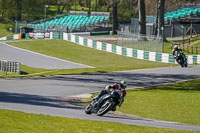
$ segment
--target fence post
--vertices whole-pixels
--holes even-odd
[[[2,71],[3,75],[7,75],[7,61],[3,61],[2,64]]]
[[[198,46],[196,46],[196,54],[198,54]]]
[[[18,63],[18,68],[17,71],[19,75],[21,73],[20,69],[21,71],[21,63]]]
[[[190,44],[190,37],[189,39],[189,46]]]
[[[193,46],[191,47],[192,49],[192,55],[193,53]]]

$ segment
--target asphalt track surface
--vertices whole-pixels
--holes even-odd
[[[73,75],[66,75],[47,77],[30,78],[12,79],[0,79],[0,109],[6,109],[20,111],[30,113],[43,114],[47,115],[64,117],[82,119],[116,122],[133,125],[148,126],[162,128],[171,128],[181,130],[185,130],[200,131],[200,126],[196,126],[180,124],[172,122],[160,121],[126,116],[122,115],[118,115],[111,113],[106,114],[102,117],[99,117],[94,114],[90,115],[86,115],[83,108],[79,106],[75,106],[69,103],[68,99],[72,97],[86,96],[85,94],[91,93],[99,91],[103,89],[105,85],[113,83],[117,81],[123,80],[127,81],[128,85],[128,89],[141,87],[152,86],[183,81],[198,78],[200,78],[200,66],[191,66],[187,68],[176,67],[172,67],[141,70],[118,72],[108,73],[104,73]]]
[[[8,45],[5,43],[0,43],[0,57],[5,59],[8,60],[19,62],[22,64],[29,66],[38,68],[51,69],[66,69],[83,68],[92,68],[92,66],[89,66],[72,62],[60,59],[53,57],[48,56],[34,52],[27,50],[11,46],[12,45]]]

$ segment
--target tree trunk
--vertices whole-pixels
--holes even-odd
[[[90,9],[88,11],[88,15],[90,15],[91,9],[91,0],[86,0],[86,6]]]
[[[83,5],[82,0],[79,0],[79,4],[82,8]]]
[[[111,6],[107,6],[107,10],[105,11],[110,12],[110,10]]]
[[[158,1],[156,4],[156,10],[157,8],[156,13],[156,20],[154,33],[155,37],[158,33]]]
[[[88,12],[89,16],[91,13],[91,0],[88,0],[89,11]]]
[[[60,2],[61,1],[57,0],[57,13],[60,14]]]
[[[104,4],[104,0],[99,0],[98,4],[99,2],[99,5],[103,5]]]
[[[2,11],[1,14],[1,21],[4,21],[4,11]]]
[[[61,15],[63,13],[66,6],[66,4],[65,2],[60,12]]]
[[[113,21],[112,19],[113,25],[112,30],[113,34],[117,34],[118,26],[118,9],[117,11],[118,7],[118,3],[117,0],[113,0],[112,2],[113,10],[112,8]]]
[[[98,5],[98,0],[94,0],[96,1],[95,6],[95,11],[97,11]]]
[[[157,37],[162,37],[165,42],[166,40],[166,39],[164,35],[164,14],[165,0],[158,0],[158,32]]]
[[[145,4],[145,0],[138,0],[139,14],[139,33],[142,35],[146,35],[146,19]]]
[[[16,7],[17,9],[16,20],[21,20],[22,6],[22,0],[16,0]]]

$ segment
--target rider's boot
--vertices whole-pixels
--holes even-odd
[[[112,108],[112,111],[116,111],[116,106]]]

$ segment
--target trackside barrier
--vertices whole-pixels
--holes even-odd
[[[63,40],[66,40],[80,45],[104,51],[114,53],[120,55],[137,58],[137,59],[141,59],[146,60],[160,62],[166,63],[177,64],[172,54],[162,53],[147,51],[134,49],[132,48],[126,48],[119,46],[107,43],[97,41],[89,39],[82,37],[69,33],[63,33]],[[200,64],[200,55],[187,55],[186,57],[188,60],[188,64]],[[55,33],[51,33],[52,35]]]
[[[146,60],[153,61],[161,62],[166,63],[177,64],[175,60],[174,59],[172,54],[163,53],[147,51],[134,49],[132,48],[126,48],[124,47],[111,44],[97,41],[89,39],[70,33],[64,33],[50,32],[50,39],[61,39],[75,43],[81,45],[99,50],[100,50],[113,53],[120,55]],[[188,64],[200,64],[200,55],[186,55],[187,61],[188,59]],[[0,38],[0,40],[15,39],[21,39],[21,34],[16,34],[16,35],[5,37]]]
[[[17,34],[13,35],[4,37],[1,37],[0,40],[14,40],[12,39],[17,40],[21,39],[21,34]]]
[[[2,72],[4,76],[5,74],[6,76],[7,72],[12,72],[20,74],[21,70],[21,63],[17,62],[10,61],[4,60],[0,60],[0,69]]]

